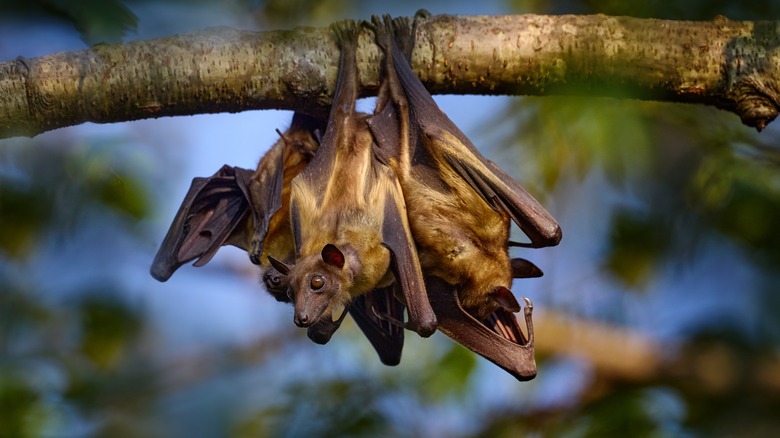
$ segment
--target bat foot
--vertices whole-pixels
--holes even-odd
[[[424,9],[419,9],[416,13],[414,19],[415,17],[415,21],[420,20],[425,20],[429,19],[432,15],[428,10]]]

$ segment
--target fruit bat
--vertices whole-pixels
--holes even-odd
[[[360,27],[350,20],[334,26],[341,50],[336,87],[328,123],[317,153],[309,165],[291,183],[290,217],[296,249],[296,258],[293,265],[271,258],[272,266],[287,277],[295,309],[294,322],[301,327],[317,327],[323,319],[327,327],[338,327],[331,323],[334,310],[350,304],[357,297],[370,291],[395,285],[407,305],[409,320],[404,326],[427,338],[436,330],[436,319],[425,292],[423,279],[414,243],[409,229],[403,193],[392,169],[382,162],[367,123],[368,115],[356,112],[355,105],[358,94],[356,48]]]
[[[232,245],[247,251],[252,262],[263,267],[262,280],[266,288],[278,301],[289,302],[287,278],[270,265],[268,255],[287,261],[294,261],[295,249],[292,229],[289,218],[290,182],[309,164],[319,145],[319,133],[324,126],[319,119],[295,112],[290,127],[260,160],[255,171],[225,165],[211,177],[194,179],[152,263],[151,274],[158,281],[167,281],[180,266],[193,260],[198,267],[207,264],[222,245]],[[377,317],[374,312],[402,317],[404,308],[393,296],[393,290],[377,289],[352,302],[348,311],[376,350],[382,362],[393,366],[400,362],[404,330]],[[308,336],[318,343],[326,343],[338,327],[339,321],[324,321],[308,330]]]
[[[555,245],[561,240],[561,230],[553,217],[517,182],[480,154],[470,141],[440,109],[412,70],[407,59],[413,45],[413,31],[406,20],[396,20],[395,24],[386,16],[383,22],[374,16],[373,23],[377,43],[385,54],[382,82],[375,115],[368,122],[378,144],[398,176],[406,202],[411,230],[418,248],[420,262],[426,277],[427,292],[442,332],[503,368],[521,380],[532,379],[536,373],[533,351],[532,305],[527,299],[525,311],[528,339],[521,331],[513,314],[522,309],[509,289],[513,277],[533,276],[542,272],[523,259],[510,260],[508,252],[510,220],[514,221],[529,238],[531,243],[514,245],[536,248]]]
[[[282,259],[291,257],[294,252],[292,232],[288,217],[289,211],[289,181],[308,165],[317,150],[316,132],[321,124],[318,120],[300,113],[296,113],[289,129],[263,157],[255,171],[226,165],[211,177],[194,179],[152,263],[151,276],[160,281],[165,281],[182,265],[196,259],[194,266],[199,267],[207,264],[222,245],[232,245],[247,251],[253,263],[271,268],[263,254],[273,254]],[[287,300],[277,292],[282,289],[274,285],[277,275],[264,275],[264,281],[270,292],[279,300]]]

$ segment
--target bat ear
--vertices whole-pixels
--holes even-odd
[[[521,308],[518,302],[510,290],[503,286],[499,286],[494,288],[490,293],[491,298],[503,308],[514,313],[520,312]]]
[[[344,267],[345,261],[345,256],[335,245],[331,244],[326,244],[323,248],[321,255],[324,262],[340,269]]]
[[[291,269],[292,269],[292,265],[289,265],[279,260],[274,258],[275,257],[268,256],[269,261],[276,270],[283,275],[288,275]]]

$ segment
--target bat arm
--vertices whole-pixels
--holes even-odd
[[[423,337],[428,337],[436,331],[436,316],[426,295],[423,276],[420,266],[419,260],[406,215],[406,210],[400,185],[388,167],[388,172],[392,176],[386,196],[384,212],[384,219],[382,227],[383,245],[388,248],[391,255],[391,266],[397,283],[405,299],[409,315],[409,320],[404,326],[416,332]]]

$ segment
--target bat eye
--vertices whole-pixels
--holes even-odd
[[[313,290],[317,290],[321,289],[324,285],[325,284],[325,280],[323,276],[319,275],[315,275],[311,277],[310,282],[310,286]]]

